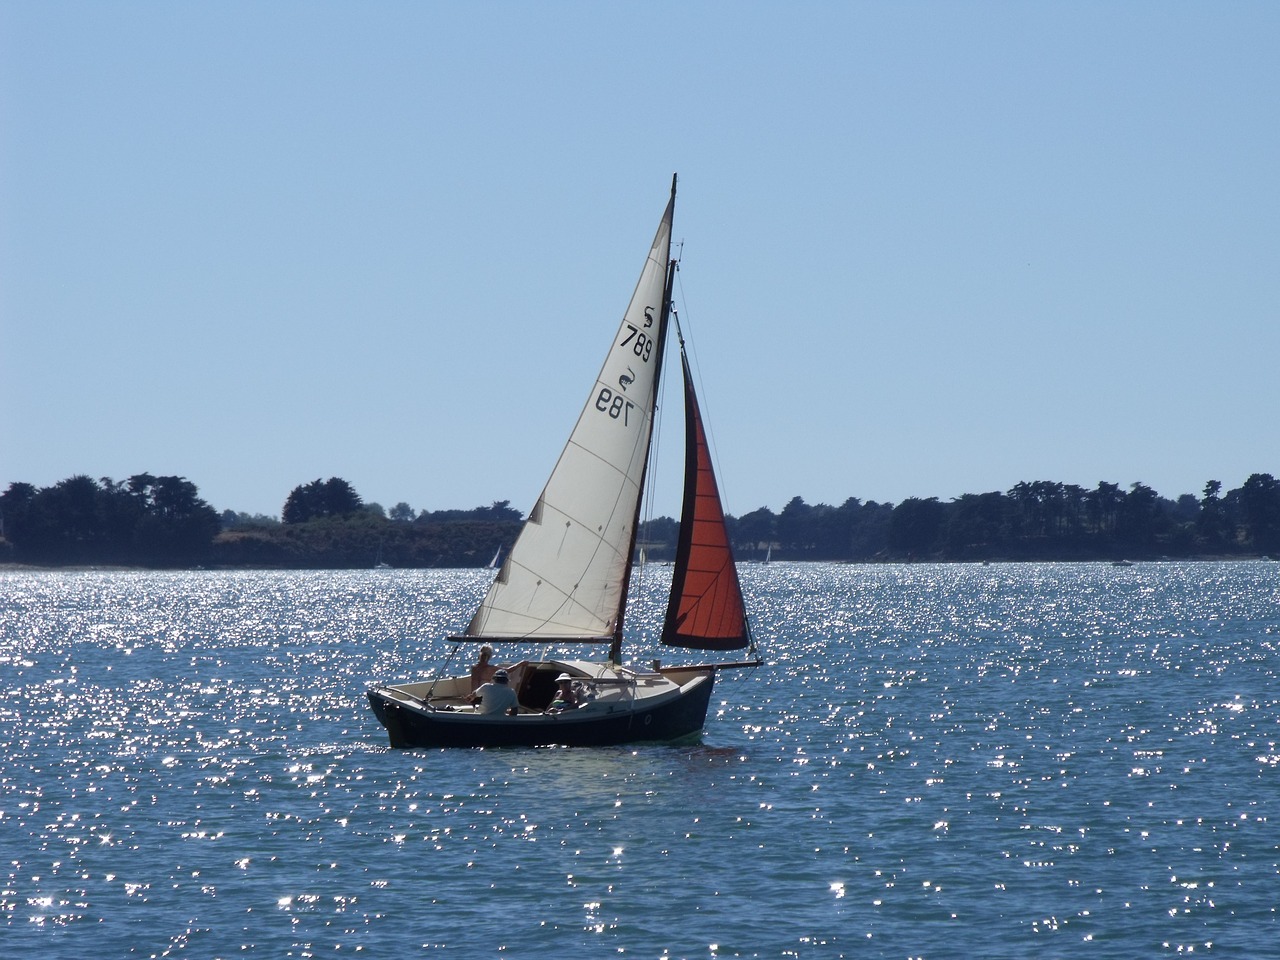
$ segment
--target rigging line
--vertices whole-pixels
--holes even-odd
[[[423,702],[429,701],[433,695],[437,684],[443,679],[448,677],[449,666],[459,653],[461,647],[454,647],[448,654],[440,668],[432,679],[429,687],[424,698],[422,698]]]
[[[648,523],[654,519],[663,472],[658,466],[662,447],[662,429],[665,419],[663,413],[668,385],[673,375],[660,373],[658,383],[658,393],[652,429],[651,450],[645,482],[645,506],[644,521]],[[684,241],[672,239],[669,250],[669,259],[675,263],[676,282],[679,283],[679,267]],[[670,366],[675,360],[668,360],[670,342],[673,332],[669,329],[664,332],[666,346],[664,350],[664,367]],[[671,290],[670,320],[678,326],[675,307],[675,291]]]

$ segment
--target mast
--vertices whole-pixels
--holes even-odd
[[[622,593],[615,621],[615,628],[609,651],[609,660],[616,664],[621,662],[621,651],[626,609],[643,504],[643,483],[640,495],[637,499],[634,518],[631,527],[631,537],[626,559]],[[671,309],[676,261],[669,257],[669,237],[668,233],[668,261],[659,320],[659,331],[657,341],[657,353],[650,418],[655,416],[662,369],[665,353],[668,323]],[[669,209],[673,222],[678,174],[673,173]],[[652,433],[645,454],[645,464],[642,476],[647,475],[649,459],[652,451]]]

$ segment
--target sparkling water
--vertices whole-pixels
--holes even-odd
[[[363,698],[367,685],[421,676],[454,648],[441,639],[464,626],[492,571],[242,572],[2,572],[0,583],[0,955],[60,957],[573,956],[698,957],[1142,957],[1204,953],[1233,957],[1275,956],[1280,948],[1280,747],[1280,562],[1215,564],[743,565],[741,574],[767,667],[720,675],[701,742],[602,749],[392,750]],[[634,659],[679,658],[647,646],[662,610],[656,601],[631,614]],[[649,564],[640,592],[661,598],[669,570]]]

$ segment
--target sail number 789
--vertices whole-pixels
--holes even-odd
[[[634,409],[635,404],[620,393],[615,393],[609,386],[603,386],[596,399],[595,404],[596,409],[607,414],[613,419],[621,419],[624,426],[629,424],[629,413]]]
[[[626,327],[630,332],[623,340],[620,346],[631,344],[633,353],[647,363],[650,358],[654,340],[629,322]]]

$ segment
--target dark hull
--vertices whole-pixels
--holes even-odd
[[[714,681],[714,672],[710,672],[683,687],[674,697],[662,697],[658,703],[635,702],[633,708],[604,713],[589,708],[555,715],[529,714],[513,717],[491,717],[459,712],[435,711],[402,702],[374,688],[367,694],[375,715],[387,730],[392,747],[491,747],[559,745],[572,746],[606,746],[645,741],[670,741],[698,733],[703,728]]]

